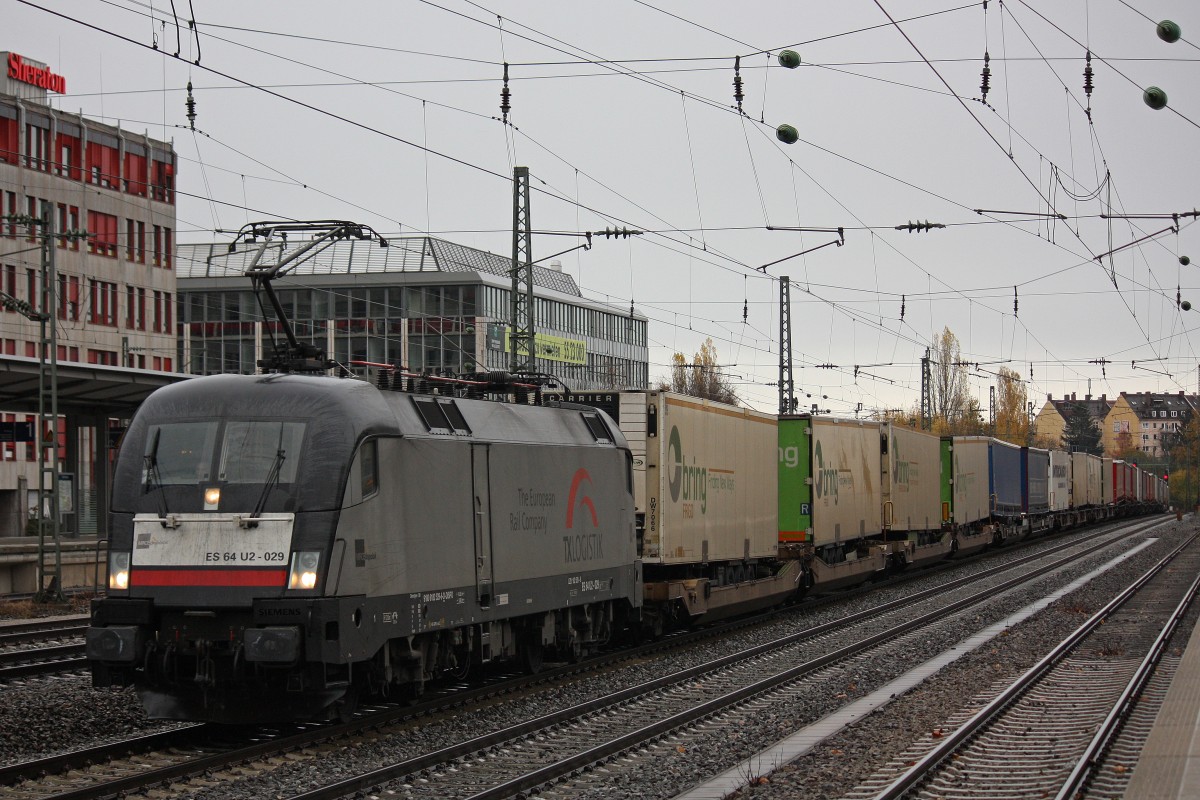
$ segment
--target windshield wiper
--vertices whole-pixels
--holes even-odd
[[[160,426],[155,431],[150,450],[145,456],[146,479],[144,485],[144,495],[156,489],[158,490],[158,503],[160,511],[159,515],[163,520],[169,515],[165,493],[165,488],[162,483],[158,467],[157,454],[162,430]]]
[[[252,519],[258,518],[264,509],[268,496],[279,478],[286,454],[283,444],[284,436],[284,426],[281,422],[279,426],[279,435],[276,456],[264,483],[263,490],[250,517]]]
[[[274,461],[264,484],[263,490],[250,517],[252,519],[260,517],[265,506],[269,493],[277,482],[284,462],[286,454],[284,448],[278,448]]]

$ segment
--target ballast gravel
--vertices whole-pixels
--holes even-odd
[[[1180,540],[1200,527],[1190,516],[1182,522],[1171,521],[1150,534],[1158,542],[980,649],[968,654],[916,688],[819,745],[814,751],[789,765],[767,765],[748,774],[739,798],[837,798],[922,736],[927,736],[982,689],[1019,674]],[[283,765],[248,775],[210,776],[220,785],[192,790],[174,785],[173,797],[212,800],[280,798],[390,764],[731,653],[885,602],[1016,556],[1016,550],[1003,549],[944,572],[815,609],[800,608],[783,619],[622,668],[591,674],[576,682],[506,699],[492,706],[397,728],[395,735],[361,737],[296,754]],[[578,798],[669,798],[723,771],[951,647],[981,627],[1016,610],[1144,540],[1144,533],[1110,546],[1069,569],[1038,580],[1035,585],[1003,596],[919,639],[890,647],[868,664],[829,668],[788,706],[764,710],[752,725],[726,726],[711,721],[678,740],[668,736],[653,746],[658,756],[655,769],[627,776],[614,764],[594,771],[595,786]],[[84,674],[3,686],[4,704],[0,712],[0,763],[6,764],[127,737],[177,724],[147,721],[132,690],[94,690]],[[403,787],[397,784],[365,797],[403,797]]]

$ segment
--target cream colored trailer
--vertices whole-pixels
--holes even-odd
[[[777,427],[774,415],[667,392],[623,392],[619,425],[630,442],[635,460],[635,504],[644,517],[643,563],[668,565],[707,564],[774,557],[778,553],[777,498]]]
[[[883,525],[886,530],[901,532],[941,531],[940,484],[940,440],[938,436],[915,430],[906,426],[887,424],[884,429],[888,444],[883,463],[886,474],[882,482],[884,488]]]
[[[1072,478],[1071,506],[1075,508],[1096,507],[1104,504],[1102,472],[1103,462],[1100,456],[1088,453],[1076,452],[1071,454],[1072,464],[1071,474]]]
[[[1058,450],[1050,450],[1049,455],[1049,503],[1051,512],[1067,510],[1071,505],[1072,469],[1072,458],[1069,452]]]
[[[989,438],[981,436],[956,436],[943,438],[943,446],[949,448],[948,459],[944,450],[942,462],[944,470],[948,469],[949,490],[943,489],[943,501],[948,494],[951,505],[951,519],[956,526],[970,525],[988,519],[991,512],[991,503],[989,493]]]

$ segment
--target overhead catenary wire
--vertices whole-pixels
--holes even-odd
[[[245,204],[244,203],[244,205],[245,205]]]

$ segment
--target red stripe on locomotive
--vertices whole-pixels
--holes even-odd
[[[255,586],[280,588],[287,584],[287,569],[270,569],[244,568],[222,569],[167,568],[163,569],[136,567],[131,571],[130,586]]]

